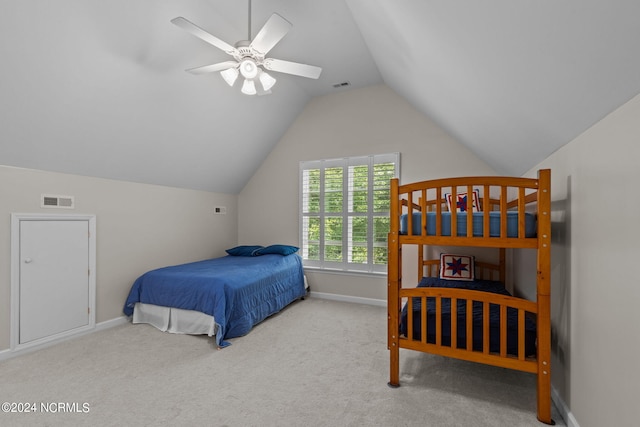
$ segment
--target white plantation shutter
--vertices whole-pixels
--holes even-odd
[[[386,272],[387,254],[387,235],[389,228],[389,180],[398,176],[399,166],[399,153],[300,162],[300,239],[301,253],[305,266],[341,270],[371,272]]]

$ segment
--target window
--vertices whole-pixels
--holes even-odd
[[[389,230],[390,179],[398,176],[399,164],[399,153],[314,161],[304,161],[300,163],[300,219],[301,253],[305,266],[348,271],[373,272],[385,272],[387,263],[387,237]]]

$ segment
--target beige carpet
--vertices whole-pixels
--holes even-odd
[[[408,351],[401,352],[401,388],[394,389],[387,387],[389,354],[386,348],[386,308],[309,298],[296,303],[258,325],[247,336],[231,340],[233,346],[220,350],[214,349],[211,338],[163,333],[147,325],[124,325],[75,339],[29,354],[0,362],[0,402],[36,403],[37,413],[0,413],[0,425],[5,426],[438,426],[544,426],[536,420],[535,379],[533,375]],[[42,414],[42,403],[53,412]],[[558,425],[564,425],[558,415],[553,414]]]

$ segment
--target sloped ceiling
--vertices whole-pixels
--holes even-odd
[[[522,174],[640,92],[640,3],[636,0],[574,0],[552,1],[494,0],[432,1],[346,0],[386,84],[435,121],[501,174],[514,175]]]
[[[2,0],[0,8],[0,164],[226,193],[237,194],[312,97],[384,82],[501,173],[518,176],[640,92],[640,57],[638,53],[640,2],[633,0],[498,1],[358,0],[252,0],[252,35],[256,33],[274,11],[293,23],[293,28],[268,56],[321,66],[324,70],[318,81],[280,74],[271,95],[254,98],[240,94],[238,88],[229,88],[217,74],[193,76],[183,70],[229,59],[227,55],[169,23],[175,16],[183,16],[230,44],[248,37],[248,2],[239,0]],[[332,85],[349,81],[350,86],[337,89]]]

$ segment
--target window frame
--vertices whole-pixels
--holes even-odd
[[[389,218],[389,210],[376,212],[374,204],[374,190],[379,191],[379,187],[375,188],[374,171],[375,165],[392,163],[394,167],[392,179],[400,176],[400,152],[382,154],[346,157],[341,158],[305,161],[300,161],[299,172],[299,235],[300,253],[305,267],[321,270],[337,272],[382,274],[387,272],[387,264],[376,264],[374,259],[375,249],[384,246],[386,252],[388,232],[384,234],[384,244],[375,242],[374,218]],[[325,171],[331,168],[342,168],[342,212],[327,212],[325,208]],[[354,212],[349,208],[353,201],[354,189],[349,187],[352,168],[359,166],[367,166],[367,212]],[[340,242],[336,246],[341,245],[342,261],[334,261],[325,259],[326,238],[324,225],[325,218],[337,217],[342,219],[343,228]],[[367,263],[357,262],[350,262],[350,245],[352,239],[349,232],[354,230],[347,225],[353,223],[353,218],[367,218],[367,234],[365,243],[351,246],[367,246]],[[305,171],[318,170],[318,212],[305,212],[308,207],[310,194],[317,192],[309,190],[309,186],[305,182]],[[307,230],[309,218],[317,218],[319,230],[318,241],[312,241],[317,243],[319,252],[316,260],[308,259],[309,240]],[[390,190],[390,184],[382,190]]]

